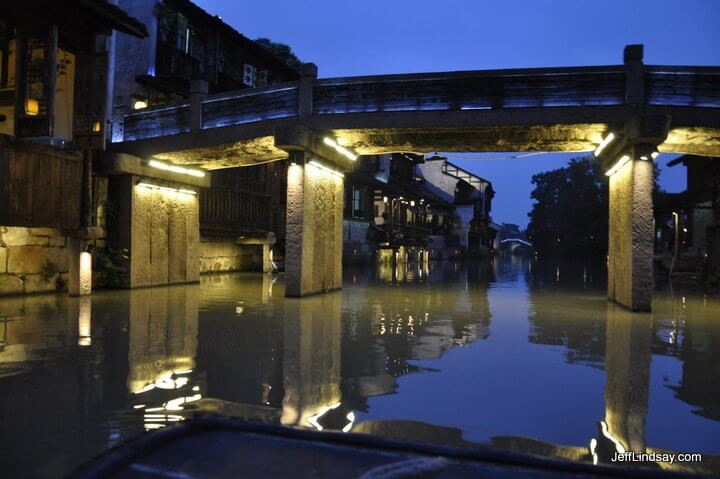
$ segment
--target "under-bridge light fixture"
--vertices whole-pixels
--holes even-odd
[[[340,178],[344,178],[344,174],[340,172],[328,167],[317,161],[313,160],[312,160],[307,163],[319,169],[330,173]]]
[[[594,152],[594,156],[598,157],[602,152],[615,138],[615,134],[611,132],[602,140],[602,141],[595,150]]]
[[[145,182],[141,182],[136,185],[140,187],[157,190],[164,192],[171,193],[177,193],[191,195],[196,195],[197,193],[196,191],[189,189],[179,188],[175,188],[167,187]]]
[[[609,177],[610,177],[618,171],[627,163],[631,160],[629,155],[624,155],[604,174]]]
[[[133,106],[133,110],[137,110],[144,109],[148,107],[148,104],[146,100],[140,99],[138,99],[134,101]]]
[[[327,145],[332,147],[341,154],[347,158],[352,161],[356,161],[357,157],[354,153],[342,146],[337,143],[336,141],[329,137],[324,137],[323,142]]]
[[[156,160],[148,160],[148,166],[154,168],[172,172],[187,175],[201,178],[205,176],[205,172],[201,170],[197,170],[183,167],[176,165],[164,163]]]

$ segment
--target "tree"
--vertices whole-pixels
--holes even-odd
[[[607,252],[608,230],[608,183],[599,161],[589,157],[573,158],[566,167],[534,175],[531,180],[535,187],[530,197],[535,201],[529,214],[528,238],[541,255],[559,256],[575,258],[602,258]]]
[[[282,60],[289,66],[294,69],[298,69],[301,62],[297,56],[295,55],[290,46],[282,43],[273,42],[272,40],[263,37],[255,40],[255,42]]]

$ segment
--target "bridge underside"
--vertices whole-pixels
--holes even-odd
[[[529,151],[568,152],[592,151],[613,124],[601,123],[573,124],[430,127],[328,128],[321,130],[336,138],[345,146],[362,155],[398,152],[411,152],[424,153],[436,151],[459,152]],[[272,132],[275,125],[288,125],[288,122],[268,122],[259,137],[256,130],[243,133],[241,128],[232,127],[227,131],[205,131],[125,143],[119,149],[141,157],[153,157],[177,163],[215,169],[256,164],[288,158],[288,153],[275,146]],[[707,156],[720,156],[720,128],[676,126],[671,128],[665,142],[657,147],[660,151]]]

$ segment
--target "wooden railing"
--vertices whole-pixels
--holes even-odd
[[[199,119],[195,131],[310,115],[398,112],[480,110],[503,110],[533,108],[614,106],[636,103],[634,89],[640,84],[642,95],[641,102],[652,105],[681,106],[720,108],[720,67],[672,67],[640,65],[639,69],[623,65],[615,66],[476,71],[335,78],[317,80],[313,77],[303,77],[299,80],[263,88],[229,92],[203,97],[197,104]],[[113,138],[115,142],[157,137],[193,131],[191,124],[191,101],[135,111],[124,116],[122,136]]]
[[[80,223],[82,176],[82,155],[74,151],[63,150],[47,145],[28,143],[0,135],[0,224],[9,226],[50,227],[65,229],[79,228]]]
[[[262,233],[273,231],[273,209],[270,195],[250,192],[227,188],[212,187],[202,191],[200,195],[200,226],[202,234],[235,235],[257,232]]]

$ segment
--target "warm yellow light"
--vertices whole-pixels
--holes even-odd
[[[166,187],[144,182],[139,182],[137,186],[150,189],[154,189],[165,192],[170,193],[179,193],[191,195],[195,195],[198,193],[193,190],[181,188],[176,188]]]
[[[410,206],[413,207],[415,206],[415,201],[413,200],[410,201]]]
[[[630,156],[628,155],[624,155],[605,173],[608,177],[612,176],[614,174],[618,171],[629,161],[630,161]]]
[[[595,150],[594,154],[597,158],[601,153],[615,138],[615,137],[614,133],[610,132],[602,141]]]
[[[97,121],[93,123],[92,131],[96,133],[100,132],[101,130],[101,123],[98,121]]]
[[[136,100],[133,105],[133,109],[136,110],[147,108],[148,105],[146,101],[144,100]]]
[[[314,160],[312,160],[307,163],[321,170],[328,172],[341,178],[344,177],[344,174],[328,167]]]
[[[35,116],[39,115],[39,102],[35,99],[29,98],[25,100],[25,104],[24,108],[25,110],[25,114],[29,116]]]
[[[318,420],[327,413],[332,410],[335,409],[342,404],[338,402],[330,405],[321,407],[318,412],[314,415],[307,418],[307,422],[317,429],[318,431],[322,431],[323,429],[322,425],[319,424]]]
[[[92,344],[91,329],[91,306],[90,297],[85,297],[80,298],[79,303],[78,326],[78,346],[89,346]],[[82,255],[86,254],[90,256],[90,253],[81,253],[81,267],[82,269],[83,259]]]
[[[352,161],[355,161],[357,158],[357,156],[349,150],[344,147],[339,145],[336,141],[328,137],[324,137],[323,141],[327,145],[331,146],[337,151]]]
[[[383,197],[383,202],[386,203],[388,203],[388,197],[386,196]]]
[[[205,177],[205,172],[201,170],[192,169],[183,167],[176,165],[164,163],[156,160],[149,160],[148,165],[153,168],[169,171],[176,173],[183,174],[196,177]]]

